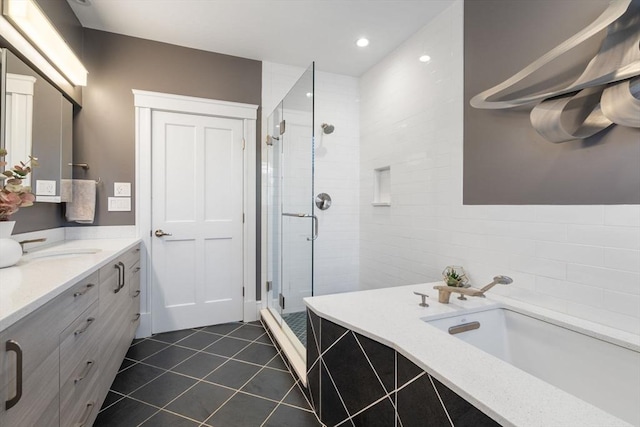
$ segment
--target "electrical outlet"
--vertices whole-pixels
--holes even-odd
[[[108,197],[108,211],[131,211],[131,197]]]
[[[115,182],[114,185],[114,196],[119,197],[131,197],[131,183],[127,182]]]
[[[47,196],[56,196],[56,180],[36,180],[36,195]]]

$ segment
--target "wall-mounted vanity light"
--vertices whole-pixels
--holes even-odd
[[[86,86],[88,72],[48,19],[34,0],[4,0],[3,16],[18,30],[19,34],[8,34],[10,37],[5,36],[5,32],[12,33],[7,28],[6,21],[0,24],[3,36],[18,49],[24,46],[26,40],[12,40],[8,38],[26,37],[32,46],[48,58],[49,62],[70,82],[75,86]],[[34,53],[27,48],[27,52],[20,52],[36,65],[40,67],[42,61],[32,57]],[[51,66],[41,68],[52,80],[57,80],[58,76],[49,73]]]

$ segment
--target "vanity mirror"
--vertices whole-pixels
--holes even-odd
[[[0,144],[10,153],[5,160],[11,165],[27,159],[30,154],[39,159],[39,166],[35,168],[27,185],[31,185],[37,202],[54,202],[71,201],[70,180],[72,176],[72,131],[73,105],[52,85],[38,73],[32,69],[8,49],[0,49],[2,87],[0,112],[1,136]]]

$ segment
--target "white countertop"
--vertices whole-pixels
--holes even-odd
[[[120,253],[138,244],[141,240],[133,238],[125,239],[107,239],[71,240],[24,255],[20,261],[14,266],[0,269],[0,332],[45,304],[71,287],[80,280],[86,277],[111,261]],[[88,249],[100,249],[95,253],[73,254],[36,258],[45,253],[61,253]]]
[[[305,298],[306,305],[319,316],[373,339],[396,350],[504,426],[562,426],[599,427],[630,426],[627,423],[517,368],[426,324],[421,318],[428,316],[440,317],[463,310],[505,304],[522,307],[523,304],[501,297],[474,298],[470,296],[467,301],[458,301],[453,294],[450,304],[440,304],[433,286],[440,283],[422,284]],[[622,332],[615,337],[631,348],[637,348],[636,337]],[[607,328],[585,321],[579,321],[579,328],[590,329],[597,333],[605,333]],[[430,307],[419,307],[420,297],[412,293],[416,291],[429,294],[428,302]],[[547,310],[525,305],[530,311],[548,315],[554,314]]]

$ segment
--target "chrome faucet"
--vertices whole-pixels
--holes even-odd
[[[495,276],[492,282],[480,289],[448,286],[444,285],[437,285],[433,288],[439,291],[438,301],[448,305],[451,293],[457,293],[461,294],[461,299],[467,299],[463,295],[477,297],[485,297],[485,293],[497,284],[504,284],[504,285],[512,283],[514,281],[510,277],[501,275],[499,276]]]
[[[45,242],[48,239],[46,238],[39,238],[37,239],[31,239],[18,242],[21,245],[23,254],[26,254],[27,252],[25,249],[25,245],[31,243]]]

